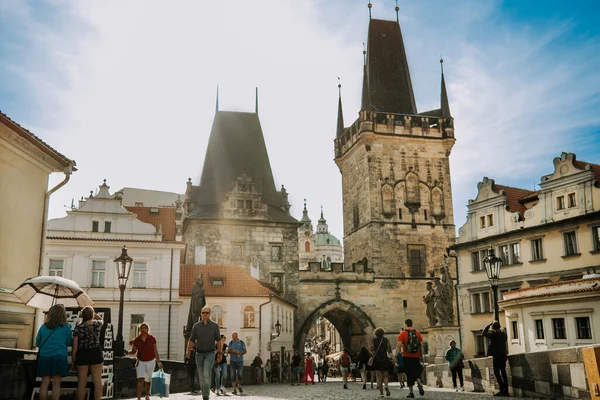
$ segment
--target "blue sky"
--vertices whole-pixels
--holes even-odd
[[[68,185],[52,195],[50,218],[63,217],[66,206],[107,180],[113,191],[125,186],[183,192],[188,177],[198,184],[214,110],[215,86],[220,84],[222,110],[254,110],[254,86],[260,86],[260,117],[277,185],[286,185],[295,217],[300,218],[303,199],[307,197],[310,216],[316,221],[322,204],[333,234],[342,238],[341,181],[333,156],[337,101],[337,77],[341,76],[345,122],[351,125],[359,108],[362,77],[362,43],[366,38],[368,15],[365,1],[333,0],[283,0],[208,2],[122,1],[0,0],[0,109],[68,157],[76,160],[79,168]],[[562,1],[421,0],[400,2],[400,19],[419,111],[439,107],[439,58],[442,53],[451,110],[455,120],[457,142],[450,158],[456,228],[465,223],[467,201],[476,196],[476,184],[486,175],[501,184],[532,189],[542,175],[552,173],[552,159],[564,151],[577,153],[578,158],[600,164],[600,26],[595,19],[600,15],[600,3],[594,0]],[[394,0],[373,1],[373,18],[395,19]],[[56,173],[50,184],[63,179]]]

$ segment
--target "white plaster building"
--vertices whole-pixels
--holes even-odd
[[[75,168],[75,161],[68,159],[32,133],[0,112],[0,347],[31,349],[35,332],[35,309],[25,305],[11,293],[26,279],[40,275],[43,262],[41,255],[44,244],[44,234],[50,195],[66,184]],[[53,188],[48,188],[49,175],[56,172],[64,174],[64,179]]]
[[[600,275],[596,274],[584,275],[582,279],[548,284],[509,292],[504,294],[504,300],[500,302],[505,312],[510,338],[508,342],[510,354],[544,351],[558,348],[597,344],[600,333]]]
[[[211,309],[211,319],[219,324],[222,334],[227,335],[227,344],[231,339],[231,332],[237,331],[240,338],[245,341],[247,348],[247,353],[244,357],[244,365],[249,366],[256,355],[260,354],[264,363],[269,358],[275,359],[283,352],[285,357],[289,360],[293,354],[294,332],[294,312],[297,307],[283,299],[256,279],[250,276],[242,267],[234,266],[193,265],[181,265],[180,296],[184,310],[189,310],[193,285],[196,279],[201,276],[207,304]],[[179,326],[186,327],[188,313],[180,313]],[[276,326],[278,322],[281,326],[280,334],[276,337]]]
[[[451,247],[456,251],[458,263],[458,312],[460,319],[463,352],[468,357],[484,355],[487,349],[487,341],[481,335],[481,329],[493,319],[493,298],[483,262],[491,246],[503,261],[498,286],[498,297],[500,301],[511,292],[547,284],[578,279],[599,264],[598,259],[600,252],[600,165],[577,160],[575,154],[563,153],[553,160],[554,172],[541,177],[540,190],[532,191],[496,184],[493,179],[484,178],[477,186],[478,192],[476,199],[469,201],[467,221],[459,230],[457,244]],[[530,329],[530,325],[520,323],[500,309],[499,319],[502,325],[507,327],[508,338],[519,348],[523,348],[522,335],[532,335],[512,328],[514,324]]]
[[[67,217],[50,220],[48,224],[44,271],[44,275],[60,275],[78,282],[98,307],[111,307],[112,323],[116,331],[120,294],[114,260],[121,252],[123,245],[127,246],[129,255],[134,260],[124,297],[123,338],[127,349],[129,341],[137,335],[139,323],[146,322],[150,325],[152,334],[157,338],[159,353],[163,359],[183,359],[183,342],[178,325],[180,312],[186,313],[188,309],[182,309],[179,297],[179,271],[181,250],[185,247],[183,243],[174,240],[175,226],[174,210],[170,210],[171,218],[162,220],[162,230],[170,232],[168,238],[152,224],[143,222],[133,213],[123,208],[119,196],[111,196],[105,181],[96,196],[92,196],[81,202],[79,208],[67,212]],[[156,207],[156,214],[162,210]]]
[[[328,226],[321,210],[321,215],[317,227],[316,232],[313,232],[313,227],[312,222],[308,215],[305,200],[303,212],[303,215],[300,221],[302,224],[298,229],[298,249],[300,262],[299,266],[301,270],[305,270],[309,268],[309,262],[321,262],[321,269],[327,270],[331,270],[331,263],[344,263],[344,253],[342,245],[339,239],[338,239],[328,231]]]

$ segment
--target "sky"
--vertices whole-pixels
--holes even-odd
[[[322,205],[331,233],[343,240],[341,175],[333,160],[337,116],[338,80],[340,76],[345,123],[348,127],[358,116],[362,78],[363,49],[369,20],[367,1],[349,0],[162,1],[144,0],[0,0],[0,110],[78,164],[69,183],[51,196],[49,218],[63,217],[72,200],[96,191],[105,178],[113,193],[124,186],[184,193],[188,177],[198,185],[215,109],[216,86],[220,88],[219,110],[253,112],[256,86],[259,90],[259,113],[276,185],[286,185],[294,217],[301,219],[304,198],[315,226]],[[439,108],[440,84],[439,57],[443,55],[445,76],[457,140],[450,158],[456,230],[465,223],[468,200],[476,197],[478,183],[485,175],[500,184],[530,189],[538,188],[541,176],[553,172],[552,160],[564,151],[576,153],[578,159],[600,164],[600,23],[600,3],[594,0],[563,1],[557,0],[399,0],[400,19],[418,111]],[[373,1],[372,18],[395,20],[394,0]],[[48,186],[54,187],[65,175],[53,173]]]

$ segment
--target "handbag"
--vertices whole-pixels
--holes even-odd
[[[171,375],[166,373],[161,369],[157,371],[152,373],[151,388],[150,395],[157,395],[161,397],[169,397],[169,391],[170,381]]]

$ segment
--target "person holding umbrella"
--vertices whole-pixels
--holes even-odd
[[[73,369],[77,366],[78,378],[77,400],[84,400],[88,373],[91,371],[92,379],[94,387],[94,399],[101,399],[102,395],[102,369],[104,360],[99,338],[103,320],[94,310],[91,306],[87,306],[81,311],[82,323],[76,326],[73,332]]]
[[[39,395],[40,400],[46,400],[48,397],[48,387],[52,379],[52,400],[58,400],[60,397],[60,389],[62,377],[69,375],[68,352],[68,348],[72,343],[71,327],[67,322],[67,316],[65,308],[62,304],[56,304],[48,310],[47,320],[40,328],[36,337],[36,346],[39,350],[37,376],[42,378]]]

